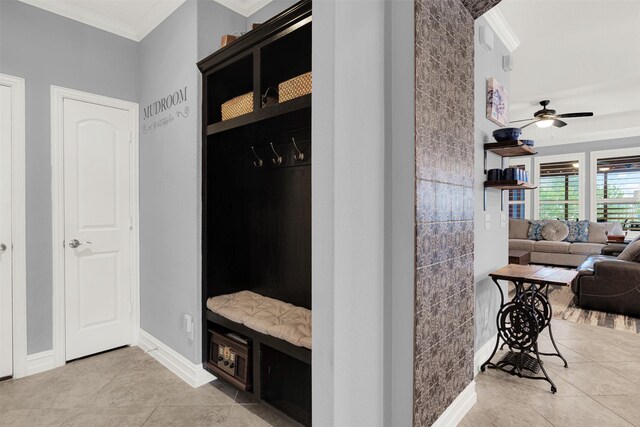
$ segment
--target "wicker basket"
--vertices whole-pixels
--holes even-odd
[[[253,92],[249,92],[249,93],[242,95],[236,97],[232,99],[227,101],[221,105],[221,111],[222,121],[240,116],[248,113],[253,112]]]
[[[308,94],[312,92],[312,72],[308,72],[279,84],[278,88],[279,102],[283,102]]]

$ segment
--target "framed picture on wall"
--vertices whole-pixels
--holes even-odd
[[[509,122],[508,107],[508,95],[506,89],[494,78],[492,77],[487,79],[487,106],[486,115],[489,120],[501,126],[508,126]]]

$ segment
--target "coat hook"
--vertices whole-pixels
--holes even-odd
[[[272,149],[273,153],[277,156],[274,158],[272,158],[273,163],[276,165],[281,165],[283,160],[283,159],[276,151],[272,142],[271,141],[270,145]]]
[[[297,152],[297,154],[294,154],[294,158],[299,161],[303,161],[304,159],[304,153],[301,152],[297,146],[295,139],[295,138],[292,137],[292,141],[295,149]]]
[[[253,162],[254,166],[258,168],[263,166],[263,160],[258,156],[255,150],[254,146],[251,146],[251,149],[253,153],[257,160]]]

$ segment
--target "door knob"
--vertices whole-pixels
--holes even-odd
[[[0,245],[0,254],[2,254],[7,250],[7,246],[3,243],[1,244]]]
[[[90,244],[92,243],[88,241],[84,242],[81,242],[76,239],[72,239],[69,243],[69,247],[74,249],[84,244]]]

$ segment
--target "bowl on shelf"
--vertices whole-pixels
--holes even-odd
[[[496,141],[501,142],[513,141],[517,141],[522,132],[521,128],[502,128],[500,129],[494,130],[492,134]]]
[[[532,140],[524,139],[520,141],[525,145],[530,146],[528,147],[533,147],[534,145],[534,141]]]

